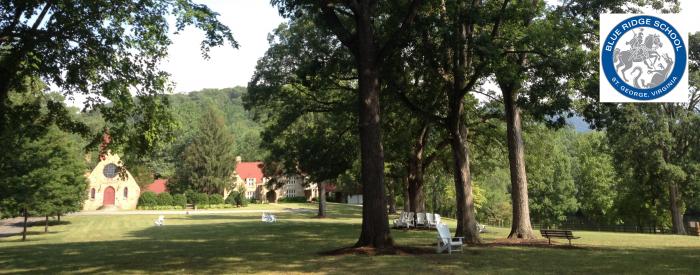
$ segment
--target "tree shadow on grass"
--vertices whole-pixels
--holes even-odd
[[[33,231],[29,231],[25,234],[28,236],[45,235],[58,233],[60,232],[48,231],[50,232],[46,232],[40,231],[42,232]],[[0,234],[0,238],[5,238],[15,236],[21,236],[23,232],[19,231],[21,232],[5,233]],[[33,241],[28,237],[28,239],[24,241],[24,242],[31,241]],[[13,241],[23,242],[21,239],[17,240],[10,240]]]
[[[500,273],[544,272],[555,273],[583,272],[598,273],[644,273],[669,272],[690,273],[697,272],[700,262],[700,248],[642,249],[623,249],[603,248],[579,250],[550,249],[533,247],[480,247],[466,248],[464,253],[374,257],[357,255],[321,256],[317,253],[352,245],[359,234],[359,225],[332,223],[316,219],[288,220],[283,219],[276,223],[264,223],[257,220],[257,215],[233,216],[195,215],[184,218],[200,221],[210,218],[216,222],[203,224],[178,224],[147,228],[128,233],[128,238],[123,240],[89,242],[16,244],[0,249],[0,273],[123,272],[146,273],[170,272],[187,273],[246,273],[255,272],[270,273],[311,272],[334,273],[450,273],[473,272]],[[435,240],[432,232],[403,232],[395,235],[400,245],[429,244]],[[225,218],[231,222],[218,222]]]

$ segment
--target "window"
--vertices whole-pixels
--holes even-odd
[[[296,184],[296,179],[295,177],[291,177],[289,180],[289,184],[292,185]]]
[[[91,188],[90,194],[90,198],[93,199],[95,199],[95,189],[93,188]]]
[[[294,189],[287,189],[285,192],[285,197],[295,197],[296,195],[296,190]]]
[[[247,178],[246,181],[246,185],[249,187],[254,187],[255,185],[255,180],[257,179],[253,178]]]
[[[254,192],[252,191],[247,191],[246,194],[246,198],[252,198],[254,194]]]
[[[103,169],[103,175],[108,178],[114,178],[117,174],[118,167],[113,163],[108,163]]]
[[[123,195],[125,199],[128,198],[128,189],[126,186],[123,191]]]

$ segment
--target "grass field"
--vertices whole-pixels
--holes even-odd
[[[314,212],[278,213],[278,223],[268,224],[260,222],[260,213],[166,216],[166,225],[158,228],[152,225],[156,215],[76,216],[65,217],[66,224],[51,227],[49,233],[44,234],[41,226],[30,228],[31,234],[26,242],[19,241],[19,237],[0,238],[0,273],[158,273],[391,273],[491,273],[495,274],[550,273],[651,273],[700,274],[700,237],[588,232],[576,231],[583,238],[575,241],[575,249],[560,244],[550,248],[535,247],[487,246],[467,248],[464,253],[378,256],[353,255],[333,256],[320,256],[319,252],[352,245],[359,234],[360,222],[360,207],[333,204],[329,206],[329,219],[313,219]],[[436,232],[392,230],[393,237],[398,245],[433,248]],[[500,228],[490,228],[491,232],[482,235],[486,242],[505,237],[508,230]],[[283,208],[308,208],[313,210],[314,205],[296,204],[284,204],[270,207]]]

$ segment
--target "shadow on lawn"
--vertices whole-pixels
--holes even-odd
[[[318,256],[319,252],[352,245],[359,233],[359,224],[341,224],[324,222],[318,219],[288,220],[282,219],[278,222],[269,224],[258,221],[257,214],[243,216],[195,215],[182,218],[195,220],[216,219],[217,223],[177,225],[168,225],[161,227],[151,227],[129,233],[130,239],[111,241],[72,243],[33,244],[4,247],[0,250],[0,272],[50,273],[69,272],[126,272],[233,273],[328,272],[376,273],[382,271],[393,273],[479,272],[500,273],[542,272],[558,273],[567,272],[619,273],[670,272],[691,273],[696,272],[700,261],[700,248],[644,249],[624,249],[602,248],[568,250],[525,247],[483,247],[467,248],[463,254],[433,254],[406,256]],[[431,244],[434,240],[433,232],[398,232],[393,236],[400,242]],[[231,222],[221,222],[217,220],[231,220]]]

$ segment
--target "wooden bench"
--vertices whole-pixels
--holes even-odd
[[[547,238],[550,245],[551,245],[551,238],[559,238],[566,239],[569,241],[569,245],[572,245],[571,242],[572,239],[578,239],[581,237],[577,237],[573,236],[573,232],[570,230],[556,230],[542,229],[544,230],[540,230],[541,235],[546,238]]]

